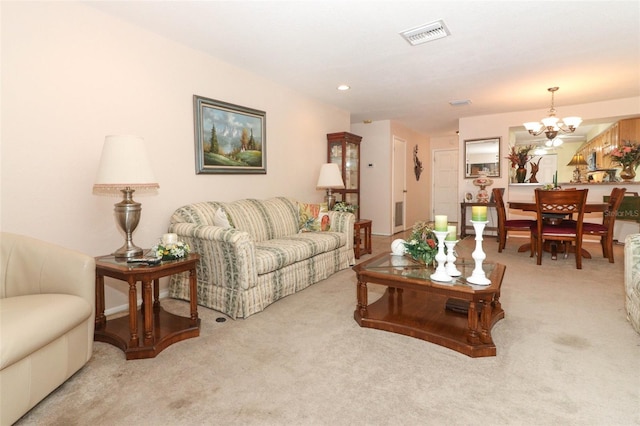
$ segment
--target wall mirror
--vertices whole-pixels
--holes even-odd
[[[465,178],[475,178],[479,176],[481,172],[485,171],[488,177],[500,177],[500,137],[493,138],[464,140]]]

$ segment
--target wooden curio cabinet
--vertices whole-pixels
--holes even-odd
[[[335,133],[327,134],[328,144],[328,162],[338,164],[341,171],[343,180],[345,185],[345,189],[338,189],[333,191],[336,196],[336,201],[343,201],[349,204],[360,206],[360,144],[362,137],[346,132]],[[355,212],[357,221],[360,216],[360,208]]]

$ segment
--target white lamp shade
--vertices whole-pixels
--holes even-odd
[[[534,132],[538,132],[542,126],[541,123],[537,122],[527,122],[523,124],[526,130]]]
[[[317,183],[317,189],[342,189],[345,187],[344,183],[342,179],[341,172],[337,164],[333,163],[327,163],[322,165]]]
[[[149,162],[145,145],[143,139],[136,136],[122,135],[110,135],[105,138],[97,174],[93,189],[95,194],[119,194],[120,190],[128,187],[135,190],[152,190],[160,187],[156,181]]]
[[[570,127],[576,128],[581,124],[582,120],[580,117],[567,117],[563,119],[563,120],[565,124],[566,125]]]

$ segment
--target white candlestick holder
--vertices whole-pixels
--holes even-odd
[[[460,276],[463,274],[456,268],[455,264],[456,258],[454,252],[454,248],[458,241],[459,240],[445,240],[444,243],[447,249],[446,257],[447,261],[445,268],[447,274],[452,277]]]
[[[436,262],[437,261],[438,265],[435,272],[430,275],[431,280],[443,282],[448,282],[452,281],[452,277],[447,274],[445,267],[445,262],[447,258],[444,252],[444,240],[448,233],[447,231],[434,231],[438,241],[438,252],[435,257]]]
[[[472,256],[475,262],[475,267],[471,276],[467,278],[467,281],[473,284],[480,285],[490,285],[491,281],[487,277],[482,267],[482,263],[486,256],[483,250],[482,245],[483,236],[482,238],[483,231],[488,221],[478,221],[470,220],[475,230],[475,238],[476,244],[475,249],[472,254]]]

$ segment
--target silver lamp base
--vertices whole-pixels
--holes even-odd
[[[573,181],[571,182],[581,182],[581,172],[579,168],[577,166],[576,168],[573,172]]]
[[[327,192],[324,198],[324,199],[327,204],[327,206],[328,210],[332,210],[335,205],[336,201],[336,197],[333,194],[331,189],[327,189]]]
[[[115,216],[118,224],[125,234],[125,242],[123,246],[116,250],[113,254],[116,259],[129,259],[143,256],[143,249],[135,245],[132,240],[132,234],[139,222],[141,213],[141,204],[132,200],[132,195],[135,190],[127,188],[120,191],[123,193],[123,200],[115,205]]]

